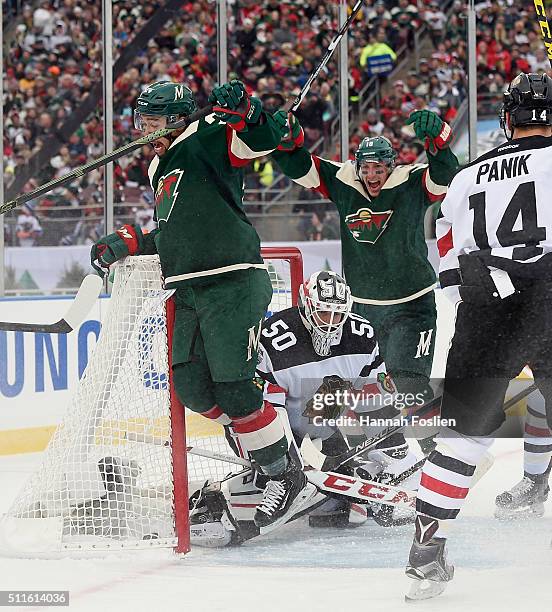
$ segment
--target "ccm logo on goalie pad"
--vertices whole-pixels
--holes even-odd
[[[405,491],[398,491],[390,487],[381,484],[368,482],[361,479],[349,478],[329,471],[320,484],[321,488],[327,491],[334,491],[340,493],[347,492],[347,496],[369,501],[373,501],[395,505],[405,505],[415,508],[416,498],[414,494],[410,494]]]

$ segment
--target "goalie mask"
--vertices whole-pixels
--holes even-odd
[[[521,126],[552,126],[552,80],[547,74],[521,73],[511,81],[503,96],[503,103],[500,113],[500,125],[504,132],[507,139],[511,139],[514,128]]]
[[[305,326],[311,335],[314,349],[317,354],[323,356],[329,355],[331,344],[340,341],[343,326],[350,313],[352,305],[352,298],[350,289],[343,278],[334,272],[322,271],[313,274],[299,289],[298,305],[301,318]]]
[[[134,127],[140,131],[144,131],[143,116],[165,116],[167,123],[174,123],[181,117],[191,115],[197,108],[191,89],[183,84],[174,83],[169,81],[161,81],[152,84],[142,91],[136,102],[136,107],[134,111]]]

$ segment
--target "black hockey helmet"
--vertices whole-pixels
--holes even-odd
[[[503,129],[512,131],[515,127],[541,125],[548,126],[552,125],[552,80],[547,74],[525,73],[520,73],[511,82],[503,95],[503,103],[500,114],[500,124]]]

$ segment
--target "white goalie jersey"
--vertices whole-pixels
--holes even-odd
[[[393,392],[372,326],[366,319],[351,313],[343,326],[340,338],[333,343],[329,356],[321,356],[315,352],[310,334],[303,323],[296,307],[292,307],[273,315],[264,322],[260,338],[258,374],[265,381],[264,398],[275,406],[284,406],[287,411],[292,431],[299,442],[307,432],[313,438],[325,439],[337,431],[337,426],[321,424],[318,420],[314,420],[309,410],[316,395],[321,402],[320,391],[326,379],[338,377],[351,384],[356,401],[357,413],[371,411],[382,407],[362,398]],[[355,417],[348,409],[348,416]]]
[[[452,181],[437,221],[437,241],[440,257],[440,279],[442,287],[459,284],[458,256],[475,252],[487,266],[503,270],[515,276],[530,278],[552,278],[552,209],[550,205],[550,191],[552,187],[552,138],[533,136],[505,143],[482,156],[460,171]]]

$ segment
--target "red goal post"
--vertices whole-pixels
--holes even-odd
[[[200,484],[208,478],[219,480],[236,466],[186,453],[186,446],[203,447],[208,450],[232,454],[220,426],[184,409],[177,400],[170,372],[174,303],[162,286],[160,265],[157,256],[128,257],[117,265],[112,295],[97,344],[65,414],[43,454],[41,466],[23,486],[7,513],[0,520],[0,556],[55,557],[90,551],[101,552],[125,549],[173,548],[178,553],[189,551],[188,498],[189,483]],[[273,287],[272,312],[297,304],[297,290],[304,279],[300,250],[292,247],[269,247],[262,249]]]
[[[273,299],[270,304],[274,310],[290,305],[296,306],[299,287],[303,281],[303,262],[300,250],[295,247],[262,247],[261,255],[269,267],[269,273],[273,287]],[[188,484],[188,465],[186,449],[186,435],[179,437],[173,436],[172,453],[173,469],[175,525],[178,543],[175,547],[175,553],[187,553],[190,549],[190,540],[188,508],[189,491]],[[184,416],[184,409],[177,397],[171,378],[171,425],[172,431],[186,431],[186,420]],[[286,263],[289,267],[289,278],[284,278],[281,287],[278,280],[280,277],[272,262]],[[171,298],[167,303],[167,326],[169,330],[173,329],[174,315],[174,302]],[[227,447],[225,441],[221,440],[216,449],[232,454],[231,448]],[[169,331],[168,338],[169,360],[172,353],[172,335]]]

